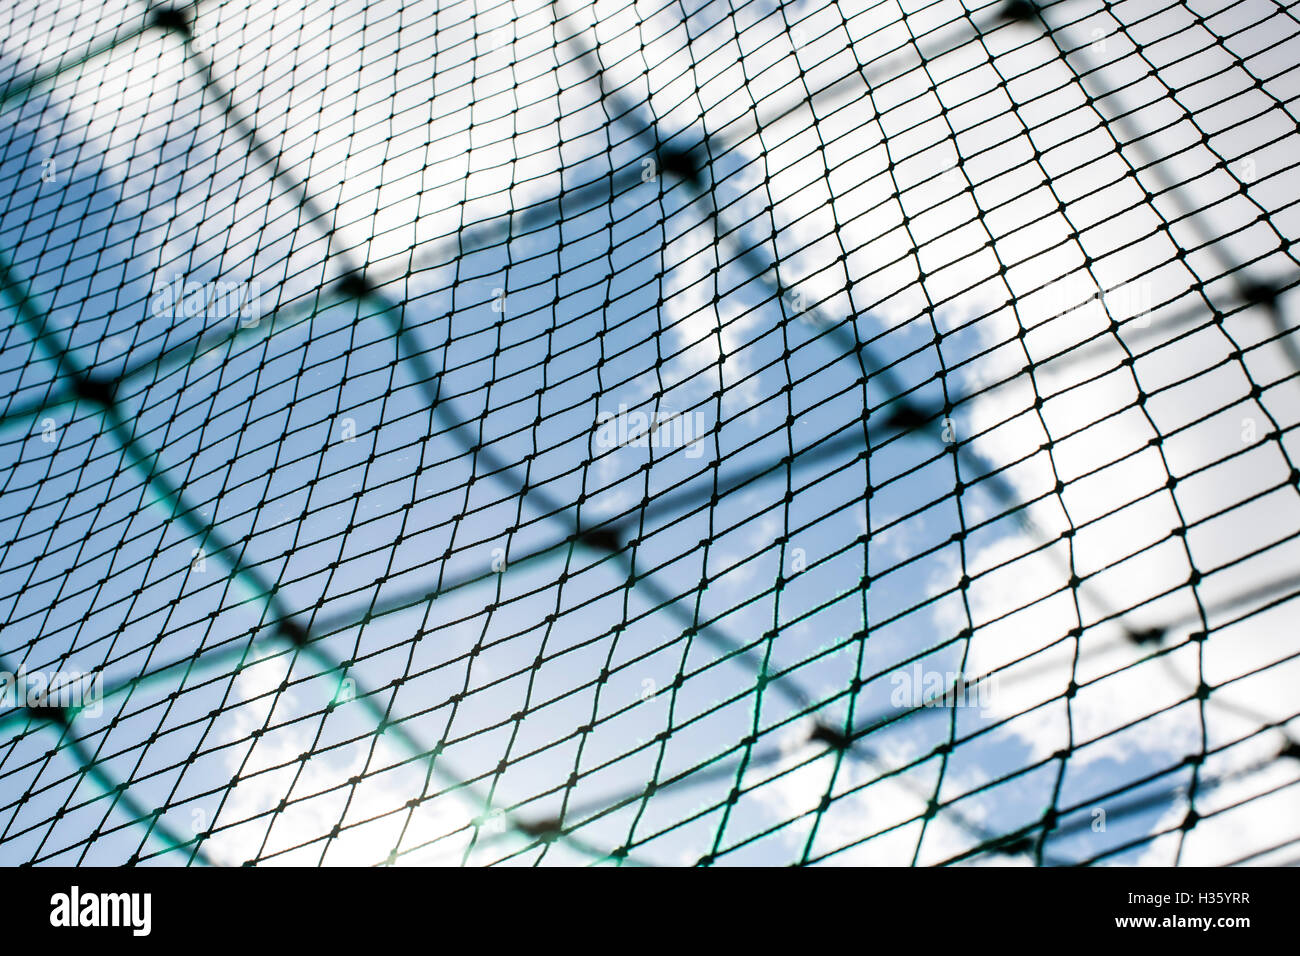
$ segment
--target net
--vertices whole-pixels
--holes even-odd
[[[1279,864],[1297,858],[1299,503],[1300,348],[1294,339],[1299,19],[1274,0],[1175,2],[604,0],[158,5],[14,3],[0,33],[6,200],[0,220],[3,494],[0,498],[0,859],[10,864]]]

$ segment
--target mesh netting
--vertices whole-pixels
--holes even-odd
[[[6,200],[0,218],[4,469],[0,510],[0,860],[9,863],[1217,864],[1290,862],[1300,841],[1296,598],[1300,593],[1300,347],[1294,339],[1300,17],[1276,0],[1081,2],[678,0],[206,3],[193,8],[108,2],[11,4],[0,31]]]

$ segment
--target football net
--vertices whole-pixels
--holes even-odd
[[[0,860],[10,864],[1279,864],[1300,857],[1297,597],[1300,593],[1300,344],[1295,340],[1300,20],[1293,5],[1269,0],[852,0],[337,2],[107,3],[12,4],[0,35],[6,200],[0,220],[0,425]]]

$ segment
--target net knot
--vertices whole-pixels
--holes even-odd
[[[1240,285],[1240,294],[1247,303],[1253,306],[1261,306],[1274,312],[1278,311],[1278,303],[1279,289],[1271,283],[1257,280],[1244,280]]]
[[[559,818],[546,818],[538,821],[517,821],[515,825],[523,833],[548,843],[553,841],[561,835],[562,823]]]
[[[150,21],[151,25],[160,29],[177,32],[189,36],[192,31],[192,11],[183,7],[168,5],[151,8],[150,15]]]
[[[1025,22],[1031,20],[1038,12],[1038,6],[1030,0],[1009,0],[1002,9],[1001,16],[1004,20],[1015,22]]]
[[[113,382],[91,375],[84,375],[76,379],[74,386],[74,391],[78,398],[92,402],[104,408],[111,406],[115,400],[116,387]]]
[[[29,704],[26,709],[32,718],[44,721],[66,728],[70,725],[69,713],[66,708],[50,704],[45,698],[34,704]]]
[[[884,423],[886,427],[902,431],[911,431],[926,425],[934,416],[915,405],[909,402],[904,401],[895,404],[888,414]]]
[[[666,172],[693,185],[699,185],[702,181],[702,170],[693,153],[688,150],[666,148],[659,151],[659,162],[662,169]]]
[[[308,642],[308,631],[295,620],[287,618],[278,622],[277,631],[280,636],[297,647],[304,647]]]
[[[1166,632],[1164,628],[1158,627],[1126,629],[1125,635],[1130,641],[1139,646],[1158,643],[1164,638]]]
[[[840,751],[848,749],[852,743],[851,738],[846,734],[819,722],[813,729],[809,738],[810,742],[820,742],[826,744],[828,748]]]
[[[345,296],[357,299],[364,299],[377,293],[377,288],[365,274],[360,272],[350,272],[341,277],[337,284],[339,292]]]
[[[623,546],[616,530],[608,527],[598,527],[581,531],[578,536],[578,540],[589,547],[615,554],[622,551]]]

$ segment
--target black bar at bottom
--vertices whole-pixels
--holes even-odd
[[[1223,946],[1262,932],[1261,938],[1293,939],[1298,882],[1292,869],[1134,869],[1051,870],[976,868],[938,870],[822,869],[729,870],[669,874],[647,870],[553,872],[546,875],[500,871],[243,869],[215,870],[25,868],[0,870],[10,942],[38,940],[133,946],[201,942],[205,947],[292,944],[403,946],[444,930],[498,941],[513,934],[533,942],[551,935],[567,946],[594,947],[638,937],[650,944],[688,934],[695,947],[712,935],[732,948],[746,935],[773,947],[775,930],[805,931],[828,920],[867,943],[912,938],[920,946],[945,945],[977,938],[1055,945],[1063,941],[1134,938],[1185,945],[1193,936]]]

